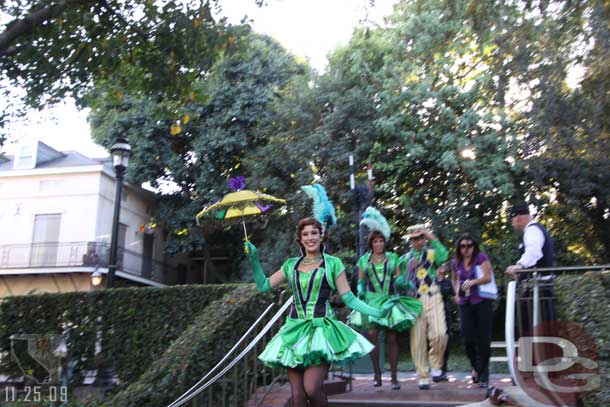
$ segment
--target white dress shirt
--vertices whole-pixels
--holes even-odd
[[[543,257],[542,249],[544,245],[545,241],[544,235],[540,228],[535,226],[530,227],[535,221],[531,220],[526,226],[524,230],[523,241],[523,245],[525,246],[525,250],[522,256],[516,263],[524,268],[529,268],[535,266],[538,261]]]

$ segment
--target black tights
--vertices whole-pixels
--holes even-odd
[[[307,401],[309,400],[309,407],[326,407],[328,403],[326,394],[324,393],[323,384],[328,372],[329,366],[328,362],[320,365],[309,366],[303,369],[288,368],[288,378],[291,386],[292,394],[292,407],[308,407]]]
[[[385,330],[385,334],[387,339],[388,349],[388,353],[391,369],[391,379],[393,383],[397,381],[397,371],[398,353],[397,333],[393,330]],[[370,353],[375,373],[375,378],[381,379],[381,370],[379,360],[378,335],[379,331],[376,329],[368,329],[368,337],[370,341],[375,347]]]

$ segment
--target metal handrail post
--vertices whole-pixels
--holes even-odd
[[[514,383],[517,383],[517,381],[513,362],[515,358],[515,318],[516,296],[516,281],[509,281],[507,288],[506,310],[505,325],[505,335],[506,345],[507,363],[511,377]]]
[[[532,321],[532,328],[538,326],[540,321],[540,303],[539,305],[540,298],[539,291],[538,276],[538,272],[534,272],[532,276],[533,284],[533,302],[532,306],[533,310]],[[533,328],[532,331],[533,333]]]

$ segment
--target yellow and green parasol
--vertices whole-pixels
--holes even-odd
[[[286,204],[286,200],[256,191],[241,189],[245,184],[243,177],[238,177],[230,179],[229,184],[236,191],[225,195],[222,199],[215,203],[206,207],[196,215],[196,221],[199,226],[207,220],[212,221],[219,221],[223,223],[228,223],[235,221],[242,223],[246,242],[248,241],[245,219],[254,216],[264,216],[268,214],[275,203],[279,206]]]

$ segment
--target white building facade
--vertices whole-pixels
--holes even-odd
[[[59,152],[39,141],[19,146],[18,154],[0,161],[0,296],[25,294],[29,292],[57,292],[90,289],[90,274],[94,271],[107,272],[108,254],[111,237],[116,183],[111,159],[92,159],[73,151]],[[153,223],[157,208],[155,193],[127,184],[123,187],[120,217],[117,280],[127,283],[161,286],[176,280],[176,259],[166,259],[163,254],[163,236]]]

